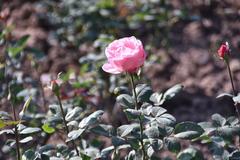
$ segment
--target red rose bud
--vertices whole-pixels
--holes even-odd
[[[230,52],[228,51],[230,51],[229,48],[228,42],[224,43],[226,44],[222,44],[218,50],[218,54],[221,59],[225,59],[226,57],[227,56],[228,56]]]

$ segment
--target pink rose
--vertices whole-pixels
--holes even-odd
[[[132,73],[137,71],[137,69],[143,65],[146,57],[146,53],[145,52],[141,41],[132,36],[133,37],[127,37],[119,39],[114,41],[108,45],[105,51],[106,57],[107,55],[108,62],[102,66],[102,69],[106,72],[114,74],[118,74],[124,72],[128,72]]]

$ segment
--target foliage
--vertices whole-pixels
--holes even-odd
[[[56,26],[56,37],[63,47],[71,47],[75,49],[81,44],[93,41],[94,52],[81,57],[79,61],[81,67],[79,75],[75,75],[71,70],[61,74],[57,77],[63,84],[57,86],[57,93],[49,96],[44,95],[44,87],[41,81],[38,70],[40,61],[45,58],[43,53],[35,48],[27,47],[30,36],[26,34],[17,40],[11,38],[12,26],[5,26],[0,35],[0,42],[4,47],[3,58],[0,63],[0,96],[5,102],[6,108],[11,108],[5,111],[0,111],[0,135],[5,141],[1,142],[1,152],[7,155],[7,159],[19,156],[21,160],[56,159],[81,159],[85,160],[92,159],[123,159],[130,160],[143,158],[148,159],[162,159],[161,152],[170,152],[179,160],[201,160],[205,158],[203,154],[194,144],[206,145],[211,153],[213,159],[220,159],[229,160],[238,159],[240,154],[239,147],[239,140],[240,132],[239,119],[235,117],[224,117],[219,114],[213,114],[210,121],[197,123],[189,121],[179,122],[163,107],[183,89],[182,85],[178,84],[163,92],[156,92],[147,84],[138,84],[130,89],[126,87],[127,82],[126,78],[112,76],[108,77],[102,73],[99,69],[103,59],[102,51],[108,42],[129,32],[137,36],[144,34],[148,31],[153,32],[146,39],[148,44],[156,42],[166,47],[169,43],[167,34],[176,19],[187,18],[182,9],[177,16],[171,9],[166,0],[149,2],[141,1],[134,6],[132,1],[92,0],[87,1],[67,0],[62,0],[58,8],[55,1],[45,1],[49,8],[55,11],[47,15],[52,24]],[[105,100],[107,94],[101,94],[106,88],[110,90],[110,96],[116,96],[116,105],[121,106],[121,111],[127,119],[127,123],[118,126],[109,123],[104,119],[107,114],[111,115],[111,111],[106,111],[98,104],[92,103],[91,98]],[[38,76],[23,75],[23,63],[26,60],[30,62],[29,72],[34,72]],[[237,106],[240,101],[240,95],[225,94],[218,96],[218,98],[226,96],[230,97]],[[88,73],[95,72],[86,79]],[[165,30],[161,34],[158,30]],[[137,79],[133,77],[132,81]]]

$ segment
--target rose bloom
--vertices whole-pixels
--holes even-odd
[[[124,72],[132,73],[137,71],[139,67],[143,65],[146,58],[146,54],[145,52],[141,41],[132,36],[133,37],[127,37],[116,40],[115,40],[106,47],[105,53],[108,60],[108,62],[102,66],[102,69],[106,72],[114,74],[118,74]]]
[[[229,45],[227,41],[224,45],[223,43],[218,50],[218,56],[222,59],[224,59],[226,55],[228,55],[230,50],[229,47]]]

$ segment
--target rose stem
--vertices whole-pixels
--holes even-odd
[[[143,154],[142,160],[145,160],[146,158],[146,153],[144,148],[143,137],[143,124],[141,118],[142,117],[138,117],[140,125],[140,141],[142,148],[142,156]],[[135,88],[134,79],[133,74],[130,74],[132,90],[134,98],[135,102],[134,100],[135,105],[135,109],[138,110],[137,96]]]
[[[20,148],[19,139],[19,135],[18,131],[17,124],[14,125],[15,131],[14,130],[16,144],[17,158],[19,160],[21,160]],[[15,107],[11,104],[12,109],[14,118],[14,121],[17,122],[17,118],[16,114]]]
[[[65,114],[63,108],[61,100],[59,95],[56,95],[58,100],[61,111],[61,112],[63,119],[63,120],[65,127],[67,135],[69,134],[69,129],[67,125],[67,122],[65,118]],[[76,146],[76,145],[73,140],[71,141],[73,146],[75,149],[78,156],[80,156],[79,152]]]
[[[225,60],[227,67],[230,79],[231,82],[232,90],[235,97],[237,94],[235,90],[235,89],[232,76],[231,70],[228,60]],[[237,104],[233,105],[235,106],[235,110],[237,114],[239,121],[240,119],[240,114],[238,109]]]

